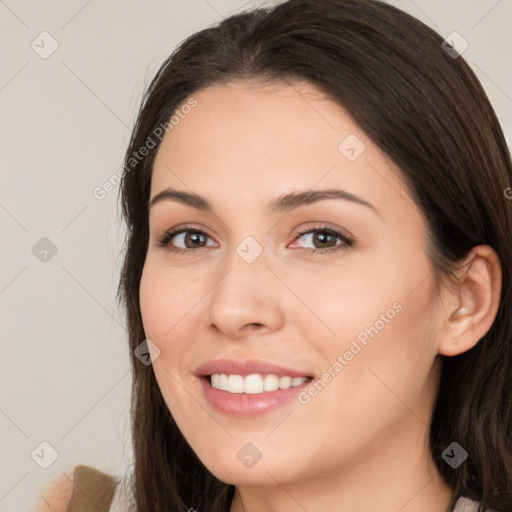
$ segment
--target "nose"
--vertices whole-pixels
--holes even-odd
[[[248,263],[241,258],[235,253],[225,265],[221,277],[207,296],[209,301],[206,313],[207,328],[216,330],[225,338],[236,340],[255,332],[263,334],[281,329],[284,323],[285,286],[275,277],[275,268],[272,272],[268,267],[263,254],[255,261]]]

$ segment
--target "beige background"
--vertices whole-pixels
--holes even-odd
[[[1,165],[0,198],[1,259],[0,276],[1,343],[0,390],[0,512],[30,510],[40,490],[54,477],[82,462],[112,473],[120,473],[131,460],[129,417],[130,374],[126,332],[114,301],[120,265],[120,252],[124,231],[118,217],[117,188],[100,201],[91,193],[119,169],[142,91],[164,58],[187,36],[236,10],[265,3],[228,0],[115,0],[30,1],[0,0],[1,67],[0,72]],[[482,81],[510,139],[512,132],[511,0],[398,0],[389,2],[411,13],[445,36],[457,30],[470,44],[464,55]],[[58,252],[43,263],[31,250],[44,236],[51,240]],[[31,46],[32,40],[40,53],[52,49],[50,36],[37,37],[46,30],[59,46],[56,51],[44,59]],[[45,470],[39,464],[51,462],[51,449],[40,443],[47,442],[58,452],[58,458]]]

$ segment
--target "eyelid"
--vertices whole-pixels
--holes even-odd
[[[312,231],[321,231],[323,230],[332,232],[347,240],[350,240],[351,242],[355,242],[355,237],[345,229],[339,227],[331,224],[331,223],[323,221],[314,221],[293,230],[292,234],[295,236],[299,236],[303,235]]]

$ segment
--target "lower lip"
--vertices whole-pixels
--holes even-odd
[[[297,395],[312,383],[312,378],[298,386],[283,390],[282,389],[256,394],[236,393],[236,394],[214,388],[210,384],[206,377],[199,378],[206,399],[219,411],[230,416],[243,417],[252,417],[264,414],[286,404],[296,399]]]

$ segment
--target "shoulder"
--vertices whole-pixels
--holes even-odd
[[[79,509],[85,505],[89,506],[93,505],[99,512],[108,511],[113,498],[118,481],[115,477],[90,466],[82,465],[78,465],[73,468],[72,477],[65,474],[56,478],[42,494],[36,512],[71,512],[72,510]]]
[[[36,505],[36,512],[66,512],[68,506],[70,502],[73,488],[73,480],[64,474],[63,474],[52,481],[40,494],[39,499]]]

